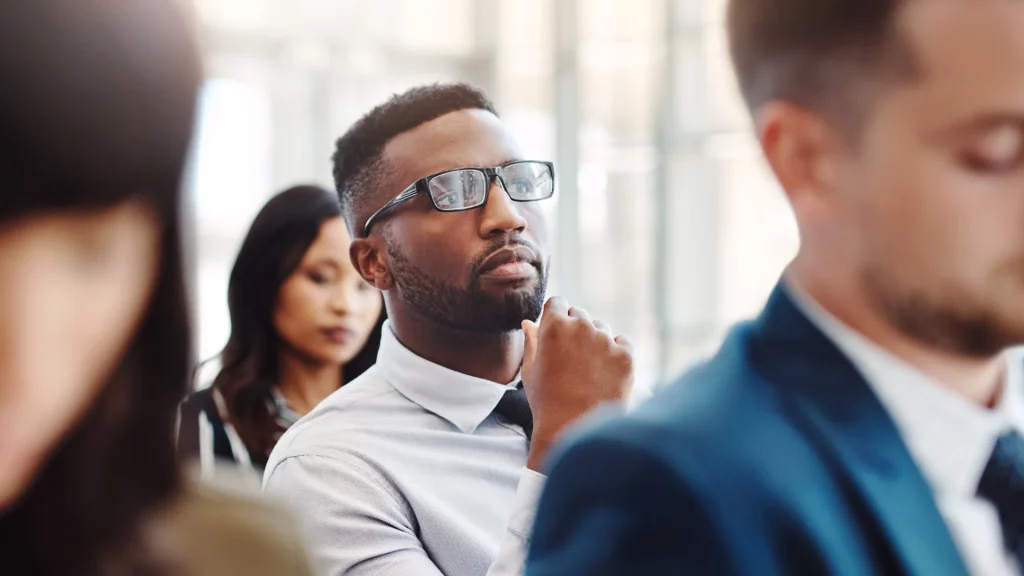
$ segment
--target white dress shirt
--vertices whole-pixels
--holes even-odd
[[[453,371],[421,358],[403,346],[386,324],[376,365],[332,395],[285,433],[269,458],[264,477],[264,490],[290,504],[307,530],[307,539],[317,570],[324,575],[407,576],[473,576],[522,574],[536,504],[546,477],[526,468],[528,445],[522,428],[499,419],[492,412],[511,384],[499,384]]]
[[[1021,576],[1021,571],[1003,545],[1002,530],[996,509],[987,501],[977,496],[978,485],[999,436],[1012,428],[1024,434],[1024,357],[1016,350],[1006,352],[1006,375],[998,404],[992,410],[978,406],[942,385],[915,367],[895,356],[839,321],[789,281],[787,287],[798,307],[847,357],[862,375],[893,419],[915,462],[932,488],[937,505],[970,572],[976,576]]]

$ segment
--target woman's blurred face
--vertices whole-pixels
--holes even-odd
[[[343,364],[355,357],[365,344],[381,313],[382,301],[380,293],[364,281],[353,267],[348,256],[351,241],[341,216],[324,222],[317,237],[307,250],[300,264],[284,283],[278,294],[274,315],[274,327],[279,337],[289,349],[309,361],[326,364]]]
[[[0,510],[10,505],[29,487],[33,478],[57,446],[84,415],[120,361],[144,313],[154,287],[159,255],[160,229],[152,213],[139,202],[130,201],[114,207],[90,212],[47,213],[0,224]]]

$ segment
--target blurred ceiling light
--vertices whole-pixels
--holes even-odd
[[[608,181],[608,174],[604,167],[600,164],[594,163],[586,163],[579,170],[577,183],[582,194],[585,190],[586,193],[603,194],[607,191]]]
[[[709,157],[717,159],[728,158],[759,158],[761,153],[760,145],[752,133],[744,131],[709,133],[704,142],[704,154]]]
[[[270,9],[270,0],[194,0],[200,19],[208,25],[229,30],[261,30],[268,24]]]
[[[364,74],[379,73],[386,63],[379,50],[367,44],[348,47],[345,53],[345,64],[347,65],[348,71],[357,74]]]
[[[228,78],[217,78],[206,81],[200,96],[199,130],[196,135],[197,161],[193,175],[193,181],[198,223],[201,229],[209,228],[230,233],[243,233],[264,201],[270,178],[270,100],[264,88]]]
[[[578,139],[581,153],[589,157],[590,156],[601,154],[613,145],[614,139],[611,133],[599,122],[593,120],[589,120],[580,125]]]
[[[608,179],[607,172],[602,164],[588,163],[580,167],[577,179],[579,194],[579,227],[581,236],[588,241],[597,241],[606,235],[608,230],[608,201],[607,197]]]
[[[327,44],[318,42],[306,41],[300,41],[290,44],[288,51],[288,56],[292,63],[297,67],[308,70],[325,70],[330,67],[331,59],[331,48]]]

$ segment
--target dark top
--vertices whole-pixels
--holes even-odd
[[[202,473],[209,473],[215,464],[232,463],[240,467],[259,469],[259,466],[254,466],[252,456],[233,426],[224,417],[226,411],[223,398],[217,389],[210,387],[191,394],[181,405],[180,414],[178,445],[179,454],[189,460],[198,460]],[[274,389],[266,400],[269,410],[275,417],[282,433],[299,419],[299,415],[289,408],[283,397]]]
[[[191,394],[182,404],[180,411],[180,418],[178,430],[178,450],[182,455],[191,458],[198,458],[200,454],[200,418],[205,417],[211,425],[212,435],[212,452],[216,458],[234,460],[230,442],[224,428],[224,424],[218,413],[213,398],[211,389],[207,388]]]

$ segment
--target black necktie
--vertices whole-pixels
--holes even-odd
[[[505,392],[505,393],[498,403],[494,411],[497,415],[511,423],[522,427],[528,440],[532,438],[533,424],[533,418],[531,409],[521,382],[516,387]]]
[[[1016,431],[1005,434],[999,438],[979,484],[978,495],[992,503],[996,507],[1002,527],[1005,548],[1014,554],[1021,566],[1024,566],[1024,439]]]

